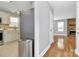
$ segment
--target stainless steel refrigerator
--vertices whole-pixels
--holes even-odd
[[[26,10],[28,11],[24,11],[22,12],[21,10],[20,15],[20,31],[21,41],[19,41],[19,56],[24,57],[34,57],[34,9],[33,8],[31,9]]]

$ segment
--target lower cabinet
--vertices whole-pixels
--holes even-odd
[[[3,41],[6,42],[10,42],[16,40],[18,40],[18,36],[19,38],[18,33],[16,30],[4,30],[3,35]]]

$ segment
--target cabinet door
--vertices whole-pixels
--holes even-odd
[[[12,41],[17,40],[17,31],[15,30],[10,30],[10,36]]]
[[[2,24],[9,24],[9,18],[7,17],[3,18],[2,19]]]
[[[11,13],[5,13],[7,12],[0,11],[0,16],[2,20],[2,24],[9,24],[10,14]]]
[[[8,13],[2,13],[2,17],[1,15],[2,19],[2,24],[9,24],[10,16]]]
[[[10,34],[8,30],[4,30],[3,37],[4,42],[6,42],[10,41]]]
[[[14,30],[5,30],[4,33],[4,42],[10,42],[18,39],[17,36],[18,38],[17,32]]]

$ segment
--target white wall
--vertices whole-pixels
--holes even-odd
[[[53,29],[54,25],[53,27],[54,15],[52,9],[50,7],[50,45],[53,41],[54,42],[53,36],[54,32],[53,33],[54,30]]]
[[[77,3],[76,7],[77,5],[76,12],[76,49],[75,50],[77,55],[79,56],[79,2],[77,2]]]
[[[41,54],[44,49],[50,44],[50,38],[49,27],[50,23],[49,25],[50,21],[50,19],[49,15],[50,17],[49,12],[49,8],[47,2],[35,2],[35,56],[39,56],[39,54]]]

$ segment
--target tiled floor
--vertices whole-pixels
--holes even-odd
[[[0,46],[0,57],[17,57],[18,55],[18,41],[13,41],[15,42],[8,43]]]

